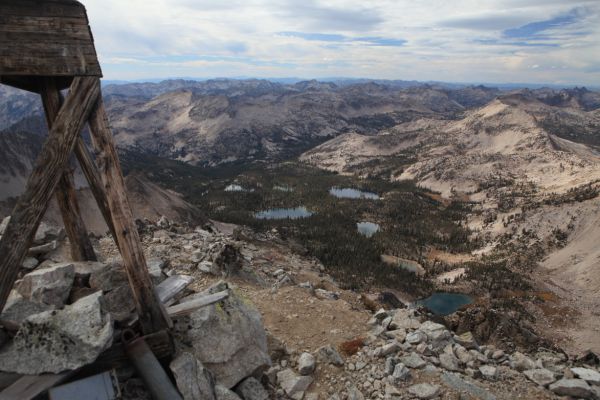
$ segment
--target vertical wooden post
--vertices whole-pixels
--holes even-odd
[[[68,167],[66,167],[59,181],[55,192],[57,201],[61,212],[66,232],[70,242],[71,250],[71,255],[74,261],[98,261],[84,224],[77,200],[74,182],[73,173]],[[41,92],[42,101],[44,108],[48,129],[50,130],[63,102],[62,96],[56,85],[54,78],[48,76],[44,81]]]
[[[118,246],[120,250],[133,294],[142,329],[145,334],[156,332],[169,327],[169,321],[163,306],[156,295],[147,267],[141,243],[127,197],[121,169],[101,96],[100,96],[89,118],[89,124],[92,140],[96,153],[96,160],[100,173],[100,177],[107,197]]]
[[[100,93],[99,79],[95,77],[75,77],[71,85],[69,95],[60,110],[49,132],[48,137],[36,161],[35,166],[29,178],[24,192],[20,197],[12,212],[10,221],[0,242],[0,311],[4,308],[7,299],[18,273],[21,264],[35,235],[37,229],[75,145],[77,136],[81,131]]]

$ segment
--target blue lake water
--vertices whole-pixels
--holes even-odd
[[[453,313],[463,306],[472,303],[473,299],[469,296],[457,293],[447,293],[439,292],[431,295],[430,297],[417,301],[417,304],[427,307],[430,310],[437,315],[447,315]]]
[[[375,193],[360,190],[351,188],[342,188],[332,187],[329,192],[332,195],[339,198],[362,199],[369,199],[378,200],[380,197]]]
[[[357,224],[357,229],[359,233],[369,238],[379,231],[380,227],[378,224],[370,222],[360,222],[358,223]]]
[[[270,209],[262,211],[255,213],[255,217],[258,219],[295,219],[309,217],[314,214],[306,209],[306,207],[297,207],[295,208],[280,208]]]

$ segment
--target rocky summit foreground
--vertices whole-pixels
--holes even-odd
[[[595,399],[600,397],[600,375],[597,356],[569,357],[558,348],[516,349],[514,344],[481,344],[471,332],[452,332],[442,320],[414,307],[389,308],[368,295],[341,289],[316,260],[294,253],[276,232],[258,235],[231,225],[217,223],[194,229],[170,223],[165,217],[155,223],[147,221],[138,224],[157,291],[174,323],[175,356],[162,361],[170,370],[183,399],[451,399],[468,398],[491,399],[550,399],[563,397]],[[32,253],[21,269],[21,277],[0,317],[5,327],[0,332],[0,384],[2,391],[24,375],[63,374],[102,363],[107,353],[122,341],[122,330],[132,322],[133,302],[114,242],[105,236],[93,242],[102,262],[65,262],[66,244],[60,230],[44,225],[38,233],[37,248],[47,246],[49,251]],[[114,367],[123,399],[150,399],[146,385],[126,362]],[[186,290],[163,292],[175,282]],[[202,306],[190,311],[183,309],[193,301]]]

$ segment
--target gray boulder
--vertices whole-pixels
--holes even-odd
[[[526,370],[522,372],[528,379],[541,386],[546,386],[556,381],[555,376],[553,372],[546,369],[534,369],[530,370]]]
[[[562,379],[550,385],[549,389],[554,393],[561,396],[568,396],[585,399],[590,399],[594,397],[594,393],[591,387],[584,380],[580,379]]]
[[[466,332],[462,334],[454,336],[454,341],[467,349],[476,349],[479,347],[478,346],[474,337],[472,333],[470,332]]]
[[[304,393],[309,387],[313,381],[313,377],[297,375],[293,370],[289,369],[285,369],[277,374],[277,379],[279,384],[288,396],[295,400],[300,400],[304,397]]]
[[[104,267],[90,270],[89,283],[90,287],[94,289],[100,289],[104,292],[107,292],[111,290],[128,284],[128,278],[124,267],[118,263],[112,263]]]
[[[496,367],[489,365],[484,365],[478,368],[481,374],[485,379],[493,381],[497,379],[498,377],[498,370]]]
[[[23,262],[21,266],[25,269],[28,270],[33,270],[34,268],[38,266],[39,262],[36,258],[32,257],[26,257]]]
[[[354,386],[351,386],[348,390],[348,400],[364,400],[365,398],[363,394]]]
[[[95,293],[79,300],[75,303],[57,311],[47,311],[30,316],[23,322],[12,343],[6,346],[0,354],[0,371],[11,372],[32,375],[47,373],[57,373],[78,368],[94,361],[100,353],[112,344],[113,328],[110,315],[103,313],[100,303],[101,293]]]
[[[188,316],[180,318],[175,321],[176,335],[182,343],[187,343],[192,347],[188,350],[207,367],[214,375],[216,382],[228,388],[232,388],[244,378],[267,369],[271,363],[268,353],[266,333],[263,326],[260,313],[245,299],[240,298],[232,289],[228,298],[218,303],[199,309]],[[226,289],[226,284],[218,284],[205,292],[211,294]]]
[[[391,379],[394,384],[398,385],[403,381],[407,381],[410,377],[410,372],[407,367],[403,364],[399,363],[394,366],[394,370],[391,376]]]
[[[0,315],[0,319],[10,321],[20,325],[28,316],[55,309],[54,305],[49,305],[44,303],[32,301],[25,298],[18,292],[13,289],[10,293],[5,306]]]
[[[26,299],[36,302],[52,305],[59,308],[63,306],[68,298],[73,282],[75,274],[73,263],[60,263],[46,268],[41,268],[27,274],[19,281],[15,285],[16,290]]]
[[[584,380],[590,384],[596,385],[600,385],[600,373],[592,369],[579,367],[574,367],[576,368],[571,368],[572,373],[579,378]]]
[[[317,358],[320,362],[332,364],[338,366],[344,365],[344,362],[341,356],[338,352],[332,345],[327,345],[322,347],[317,350]]]
[[[405,338],[406,342],[412,345],[416,345],[420,343],[425,342],[427,339],[427,335],[424,333],[420,331],[416,331],[414,332],[408,333]]]
[[[515,369],[519,371],[529,370],[537,368],[536,363],[529,357],[519,352],[515,352],[510,358],[510,366]]]
[[[414,396],[420,399],[431,399],[437,397],[440,393],[440,386],[426,383],[422,383],[420,384],[413,385],[408,388],[408,392]]]
[[[441,348],[447,345],[452,337],[452,335],[448,329],[443,325],[429,321],[425,321],[418,330],[426,334],[428,343],[430,344],[435,348]]]
[[[386,344],[382,346],[379,350],[379,357],[385,357],[392,354],[397,353],[400,349],[400,345],[397,341],[393,341],[391,342]]]
[[[460,371],[459,362],[457,358],[454,355],[446,353],[442,353],[439,357],[440,365],[445,369],[451,371]]]
[[[300,355],[298,362],[298,370],[301,375],[310,375],[315,369],[316,365],[316,361],[314,356],[309,353],[305,352]]]
[[[152,280],[155,285],[159,284],[165,277],[162,272],[162,270],[165,264],[164,260],[154,258],[147,260],[147,267]]]
[[[216,396],[214,386],[214,380],[211,374],[192,354],[185,352],[180,355],[170,363],[170,368],[175,378],[179,390],[185,400],[193,400],[197,399],[216,400]]]
[[[389,330],[400,329],[410,330],[418,329],[421,325],[420,321],[416,318],[413,310],[407,309],[397,309],[389,326]]]
[[[241,399],[236,393],[221,385],[217,384],[215,387],[215,391],[216,397],[217,400],[241,400]]]
[[[43,244],[49,241],[60,239],[64,238],[65,234],[64,229],[52,226],[42,222],[39,225],[34,238],[33,244],[38,245]]]
[[[423,368],[426,364],[426,363],[418,354],[414,353],[410,353],[409,355],[401,357],[400,360],[403,364],[410,368],[416,369]]]
[[[240,397],[245,400],[269,400],[269,394],[258,380],[252,377],[247,378],[238,385],[235,390]]]

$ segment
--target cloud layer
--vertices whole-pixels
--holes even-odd
[[[301,0],[231,0],[224,2],[209,0],[82,0],[87,8],[104,74],[107,79],[140,79],[178,77],[300,77],[305,78],[346,77],[467,82],[517,82],[598,85],[600,81],[600,3],[596,0],[455,0],[451,2],[436,0],[409,1],[405,0]]]

